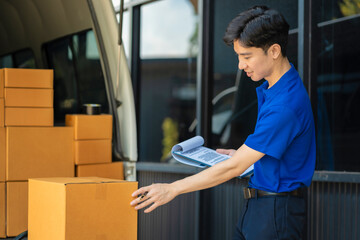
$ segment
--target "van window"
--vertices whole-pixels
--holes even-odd
[[[14,66],[17,68],[36,68],[35,60],[33,52],[29,49],[24,49],[26,50],[19,51],[13,54],[13,58]]]
[[[92,103],[101,104],[102,108],[102,113],[108,113],[109,109],[103,74],[100,62],[99,54],[94,34],[92,30],[82,32],[61,38],[48,43],[44,44],[43,48],[46,56],[49,68],[54,69],[54,125],[63,125],[65,121],[65,114],[81,113],[83,104]]]
[[[6,55],[2,56],[0,58],[0,68],[12,68],[14,67],[13,60],[11,54]]]
[[[5,55],[0,57],[0,68],[36,68],[34,53],[29,49],[25,49],[23,50],[17,51],[13,53]]]

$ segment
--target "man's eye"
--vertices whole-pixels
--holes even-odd
[[[243,59],[247,60],[251,57],[246,57]]]

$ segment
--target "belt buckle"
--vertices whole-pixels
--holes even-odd
[[[246,199],[250,199],[252,197],[250,188],[243,188],[244,198]]]

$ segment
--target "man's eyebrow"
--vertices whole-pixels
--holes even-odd
[[[251,55],[253,53],[249,52],[244,52],[246,53],[240,53],[237,55]]]

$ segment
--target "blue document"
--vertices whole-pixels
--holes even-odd
[[[202,168],[206,167],[210,167],[218,163],[230,158],[231,156],[218,153],[214,150],[203,146],[205,140],[200,136],[196,136],[192,138],[180,143],[175,145],[172,149],[172,156],[178,161],[184,164]],[[239,176],[240,178],[252,176],[254,167],[252,164],[245,172]]]

